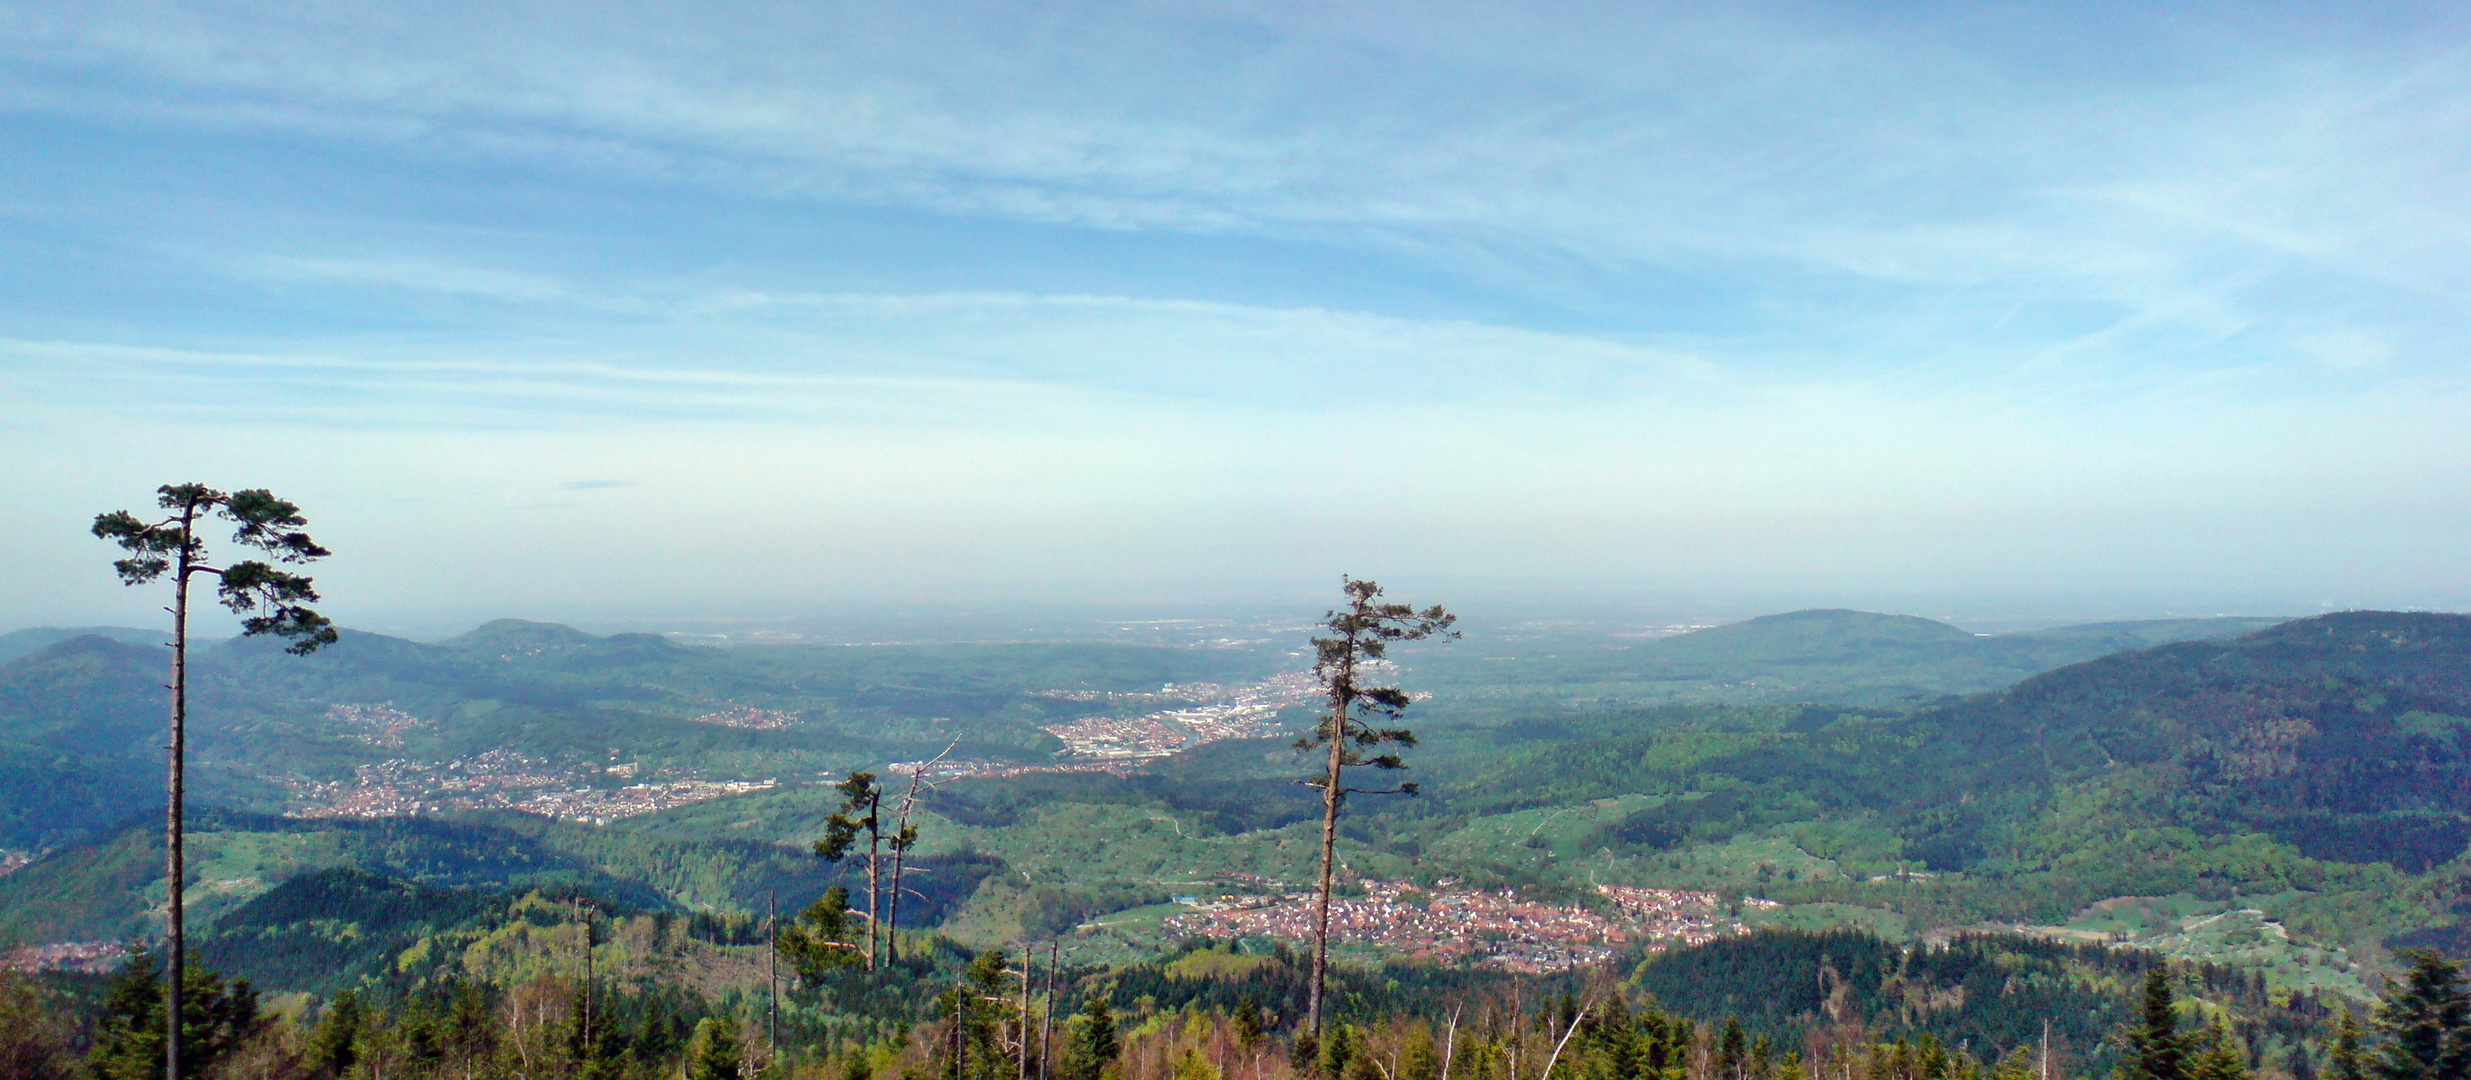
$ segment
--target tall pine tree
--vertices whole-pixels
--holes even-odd
[[[270,634],[293,640],[288,652],[302,656],[339,639],[331,621],[306,606],[319,600],[311,578],[276,567],[303,564],[331,554],[301,529],[306,523],[297,506],[261,488],[226,493],[197,483],[158,487],[158,507],[166,516],[149,521],[124,510],[99,514],[91,525],[92,535],[116,543],[130,554],[113,565],[124,585],[141,585],[169,576],[173,586],[166,831],[167,925],[164,1024],[171,1031],[187,1031],[184,836],[189,584],[199,575],[216,578],[218,601],[242,618],[242,636]],[[235,527],[231,542],[273,560],[247,559],[216,566],[201,529],[216,517]],[[161,1040],[168,1080],[184,1080],[187,1038]]]
[[[1346,772],[1358,766],[1393,771],[1407,767],[1397,750],[1413,748],[1416,739],[1408,729],[1379,727],[1368,721],[1397,721],[1412,700],[1402,689],[1367,685],[1360,680],[1384,658],[1388,644],[1432,638],[1453,639],[1455,617],[1437,605],[1419,612],[1408,605],[1378,602],[1384,591],[1374,582],[1342,577],[1347,606],[1327,613],[1324,624],[1332,636],[1313,638],[1317,658],[1314,673],[1321,680],[1330,711],[1321,717],[1314,733],[1293,744],[1298,752],[1327,751],[1322,772],[1301,782],[1320,789],[1323,800],[1320,877],[1314,921],[1314,951],[1307,1001],[1307,1026],[1316,1032],[1322,1030],[1327,969],[1329,914],[1335,882],[1335,847],[1339,819],[1350,794],[1417,794],[1414,782],[1386,788],[1347,787]]]

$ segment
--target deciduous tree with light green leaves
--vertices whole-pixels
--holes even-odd
[[[185,969],[184,846],[186,655],[190,582],[200,574],[216,577],[218,602],[243,618],[243,636],[271,635],[292,639],[288,652],[304,655],[338,640],[331,622],[307,606],[320,600],[310,578],[278,567],[303,564],[331,554],[302,530],[306,523],[297,506],[261,488],[226,493],[197,483],[158,488],[159,517],[142,518],[124,509],[98,515],[90,529],[96,537],[113,541],[130,554],[113,564],[124,584],[135,586],[170,577],[173,583],[170,739],[166,830],[167,852],[166,1030],[177,1034],[184,1025],[185,993],[180,972]],[[217,519],[234,527],[231,543],[264,556],[216,565],[201,530]],[[183,1080],[182,1038],[164,1039],[165,1080]]]

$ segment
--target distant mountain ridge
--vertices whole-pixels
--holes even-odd
[[[2108,654],[2177,641],[2232,638],[2284,621],[2278,618],[2242,617],[2114,622],[2001,635],[1978,635],[1928,618],[1840,609],[1812,609],[1763,616],[1688,633],[1610,648],[1568,650],[1557,656],[1520,658],[1519,667],[1490,667],[1481,659],[1429,649],[1414,660],[1416,670],[1450,687],[1485,687],[1491,696],[1516,698],[1520,687],[1541,684],[1571,687],[1591,698],[1642,702],[1825,702],[1864,705],[1907,705],[2007,686],[2033,675]]]
[[[134,646],[165,646],[169,640],[169,630],[108,626],[88,626],[84,627],[33,627],[0,634],[0,663],[79,637],[94,636]],[[203,643],[211,644],[211,639],[203,639]]]

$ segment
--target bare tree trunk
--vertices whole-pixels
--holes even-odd
[[[768,890],[766,927],[767,941],[767,992],[766,996],[768,1060],[778,1059],[778,1034],[777,923],[776,898],[773,890]]]
[[[897,933],[904,864],[904,851],[896,844],[891,857],[892,867],[889,899],[885,927],[885,953],[887,962],[897,962],[898,954]]]
[[[865,964],[867,970],[871,972],[878,968],[877,942],[881,925],[878,918],[878,900],[881,890],[879,873],[881,836],[880,823],[880,793],[869,807],[869,834],[870,846],[867,858],[868,891],[867,902],[868,934]]]
[[[182,1080],[181,1038],[184,1021],[185,920],[184,813],[185,789],[185,695],[186,625],[189,580],[192,570],[190,535],[196,508],[193,502],[183,508],[179,551],[175,575],[174,634],[172,663],[166,829],[168,897],[167,920],[168,959],[166,969],[166,1080]]]
[[[946,758],[959,743],[957,738],[938,755],[913,771],[911,781],[897,812],[894,834],[891,892],[887,921],[887,960],[897,961],[898,912],[901,899],[901,887],[907,847],[902,841],[908,834],[909,823],[926,772]]]
[[[593,932],[590,910],[579,900],[576,905],[582,922],[583,978],[580,1017],[580,1027],[585,1053],[589,1055],[592,1036],[591,1011],[594,976],[593,957]]]
[[[1049,1080],[1049,1061],[1052,1055],[1052,1030],[1057,1001],[1057,991],[1060,963],[1060,938],[1051,940],[1050,962],[1047,981],[1046,1008],[1041,1020],[1041,1047],[1039,1080]]]

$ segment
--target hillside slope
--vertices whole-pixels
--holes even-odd
[[[89,635],[68,639],[0,665],[0,845],[39,848],[71,841],[161,802],[157,794],[165,756],[162,748],[168,704],[161,651]]]
[[[2170,818],[2188,826],[2265,832],[2312,856],[2349,862],[2383,861],[2417,871],[2457,856],[2471,841],[2471,617],[2448,614],[2353,612],[2296,621],[2229,642],[2189,642],[2109,657],[2031,678],[2008,690],[1927,712],[1915,720],[1928,754],[1955,768],[1946,778],[1958,789],[1981,789],[2030,775],[2055,786],[2123,772],[2151,778]]]
[[[2263,618],[2180,619],[2086,625],[2015,634],[1979,635],[1927,618],[1836,609],[1817,609],[1770,615],[1630,645],[1608,647],[1562,644],[1546,655],[1488,656],[1489,648],[1419,650],[1406,662],[1411,672],[1445,696],[1502,701],[1571,697],[1636,704],[1820,702],[1907,706],[1947,696],[1997,689],[2051,669],[2105,655],[2174,641],[2229,638],[2280,622]]]
[[[1427,797],[1360,810],[1360,833],[1455,856],[1508,880],[1618,881],[1760,892],[1788,903],[1854,905],[1875,914],[1813,908],[1810,919],[1885,918],[1922,928],[1989,920],[2060,924],[2111,898],[2186,896],[2163,906],[2194,916],[2255,907],[2252,925],[2360,947],[2455,941],[2471,901],[2471,616],[2357,611],[2291,622],[2233,640],[2184,642],[2100,658],[2031,677],[2012,687],[1907,712],[1828,707],[1525,708],[1491,725],[1437,730],[1417,757]]]

